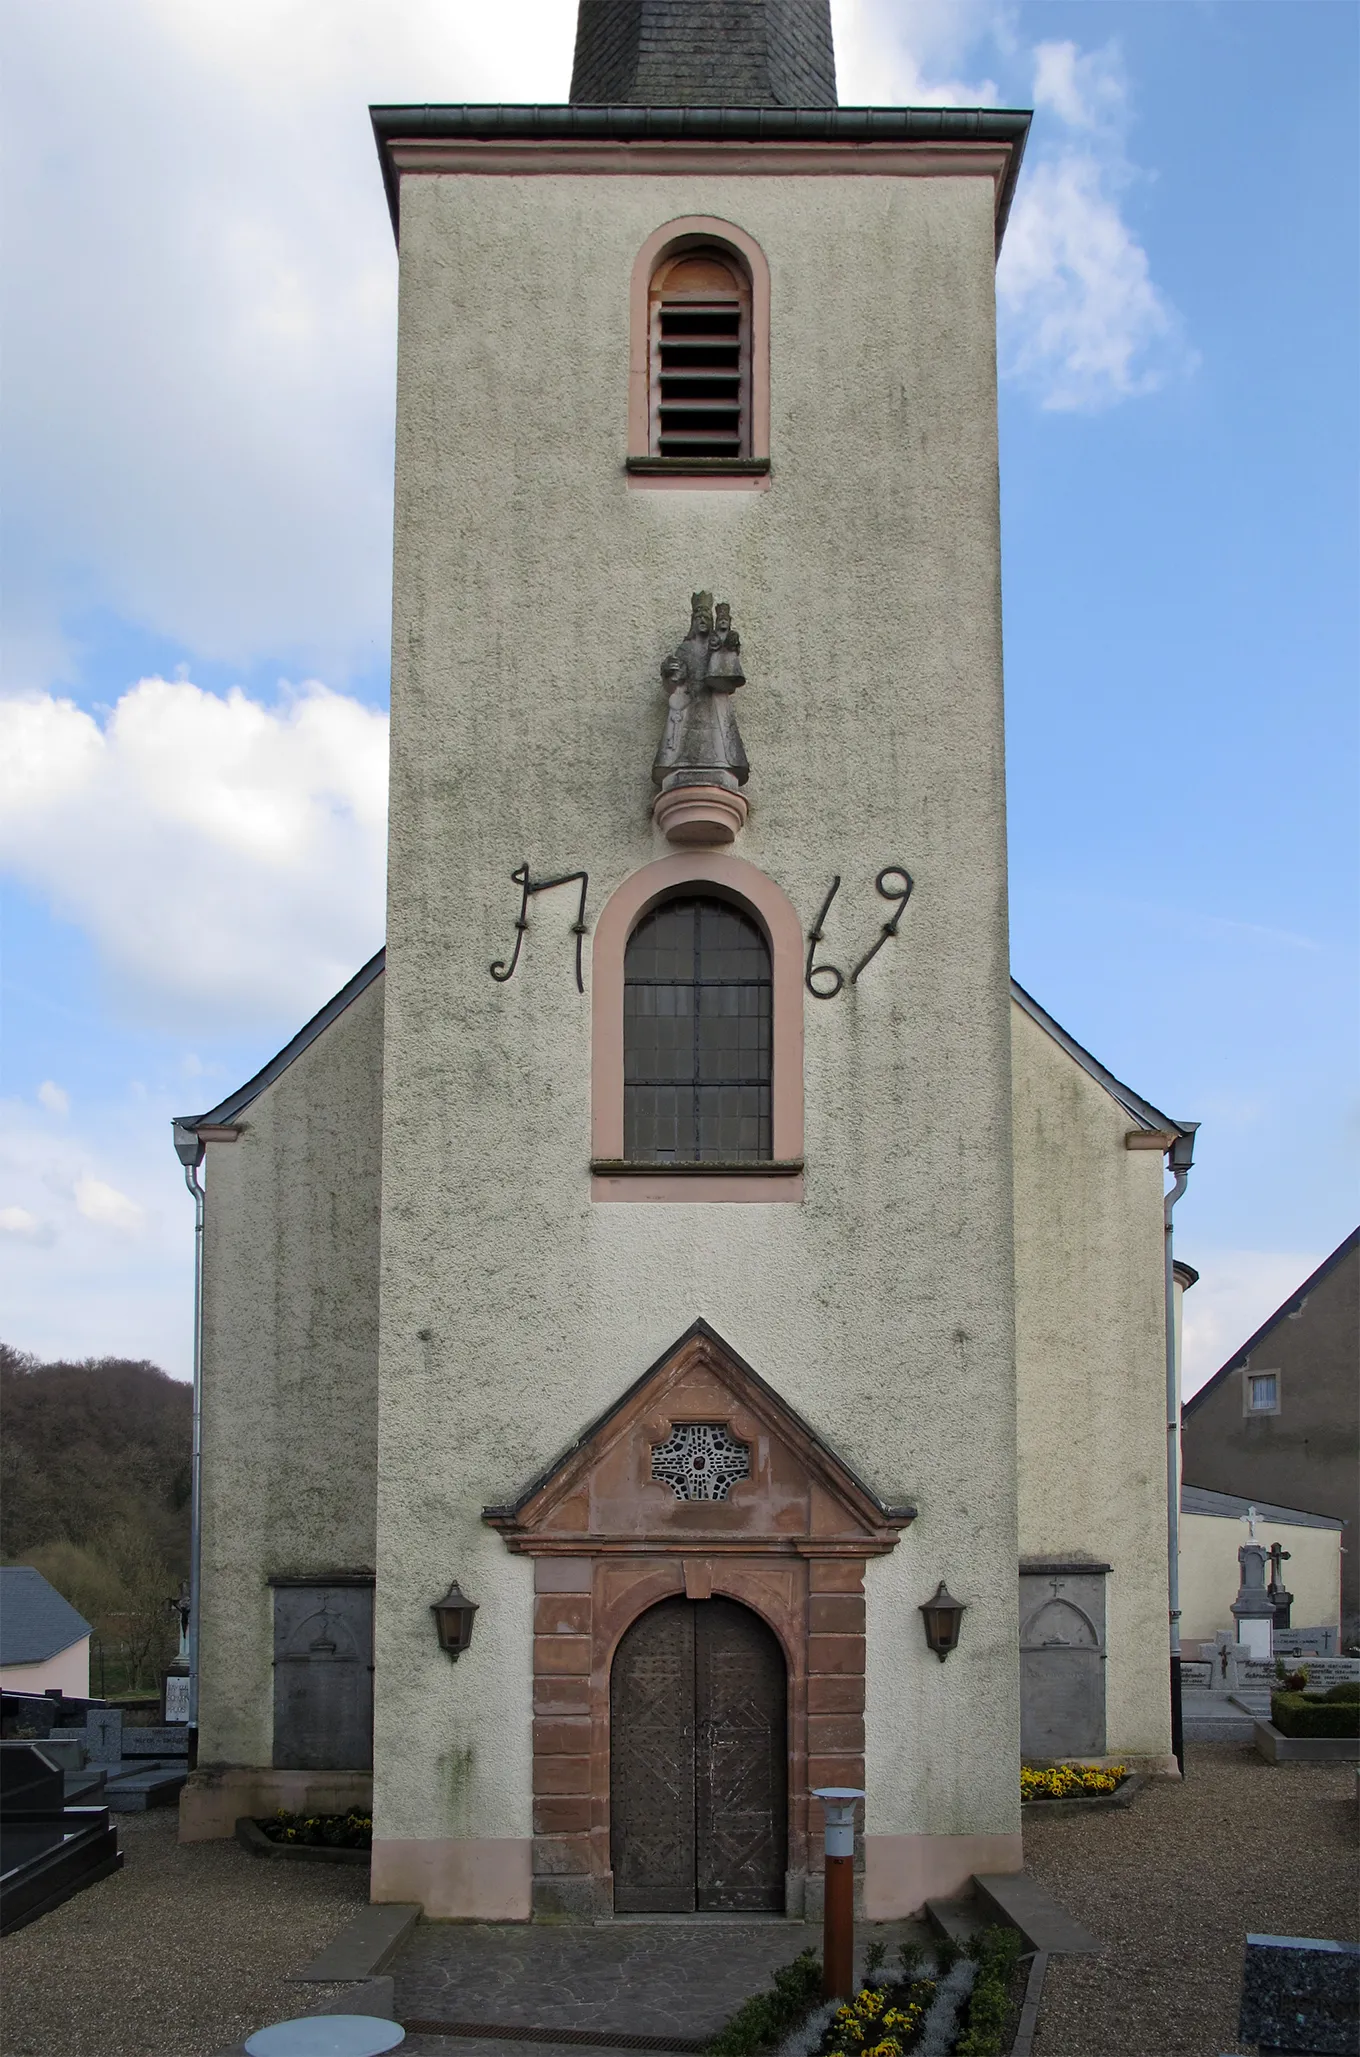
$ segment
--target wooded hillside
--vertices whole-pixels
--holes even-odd
[[[174,1645],[169,1602],[188,1571],[192,1390],[151,1364],[113,1358],[43,1364],[0,1343],[0,1551],[6,1561],[33,1564],[92,1623],[105,1659],[108,1689],[149,1684]]]

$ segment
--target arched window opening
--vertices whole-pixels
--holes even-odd
[[[749,458],[751,454],[751,283],[737,256],[714,247],[690,249],[662,261],[652,276],[649,293],[649,402],[651,455],[669,458]]]
[[[642,918],[628,941],[624,970],[624,1159],[631,1163],[760,1163],[772,1160],[772,971],[769,945],[757,923],[729,901],[686,896],[667,901]]]

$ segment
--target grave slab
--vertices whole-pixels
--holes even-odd
[[[1239,2035],[1265,2052],[1298,2053],[1298,2057],[1354,2057],[1360,2050],[1360,1945],[1317,1939],[1250,1935],[1246,1937]]]
[[[364,1981],[380,1975],[421,1918],[419,1905],[391,1903],[374,1905],[362,1909],[314,1960],[290,1977],[299,1982]]]

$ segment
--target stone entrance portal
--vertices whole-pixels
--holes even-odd
[[[615,1910],[778,1909],[800,1914],[809,1843],[821,1826],[811,1786],[864,1784],[865,1560],[894,1548],[914,1509],[886,1506],[710,1328],[699,1322],[513,1504],[484,1510],[511,1550],[534,1556],[534,1911],[592,1919]]]
[[[615,1912],[784,1911],[787,1852],[787,1691],[785,1662],[776,1637],[751,1610],[721,1598],[695,1601],[677,1597],[650,1608],[625,1633],[614,1656],[610,1693],[610,1834]]]

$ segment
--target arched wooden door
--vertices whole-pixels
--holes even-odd
[[[611,1672],[611,1859],[617,1912],[783,1911],[787,1854],[786,1667],[777,1638],[753,1612],[731,1600],[674,1598],[652,1607],[635,1622],[620,1642]]]

